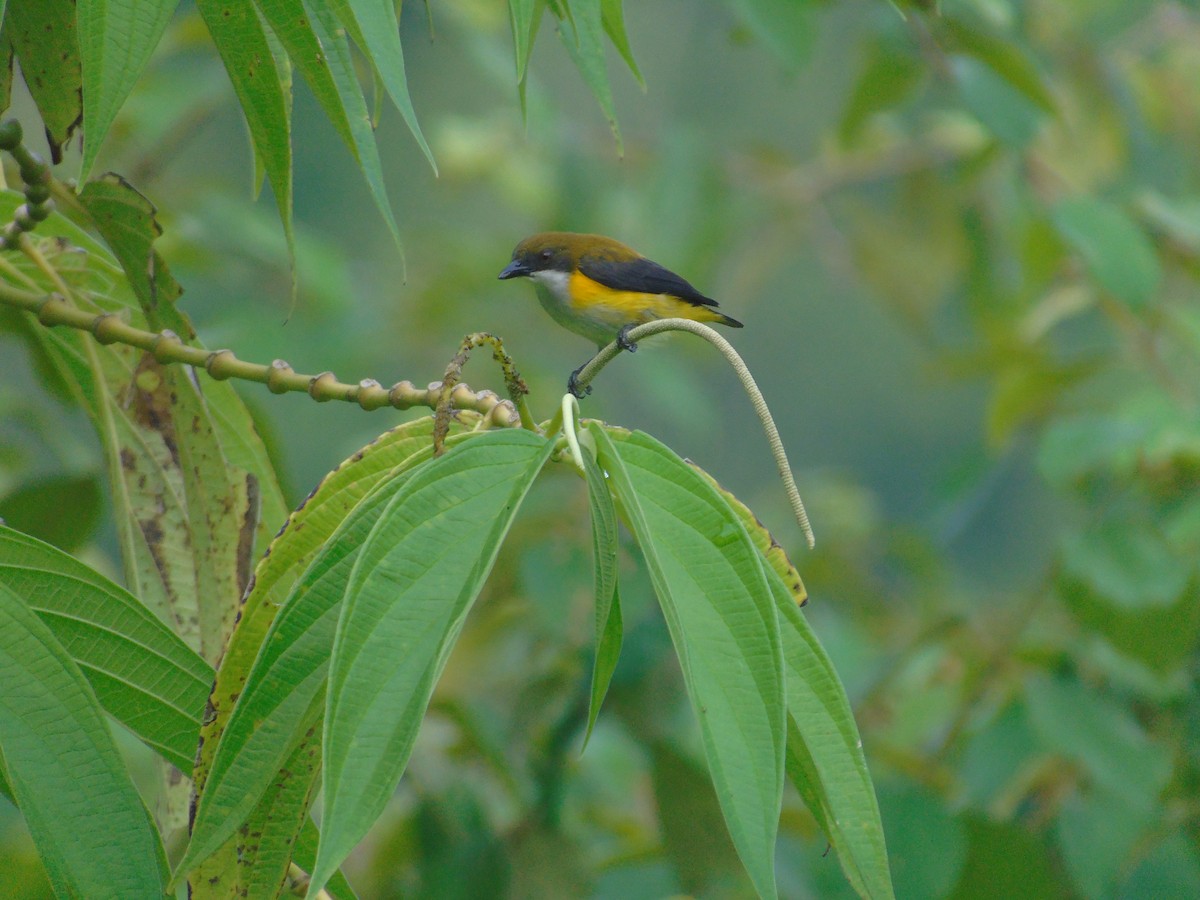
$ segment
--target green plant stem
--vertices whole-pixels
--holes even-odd
[[[355,384],[341,383],[331,372],[309,375],[294,372],[289,364],[279,359],[265,365],[239,360],[229,349],[212,351],[187,345],[172,331],[151,332],[131,326],[114,313],[97,314],[78,309],[58,294],[40,294],[0,282],[0,304],[33,313],[45,327],[66,326],[90,333],[101,344],[119,343],[152,353],[160,363],[180,363],[203,369],[217,381],[233,378],[265,384],[273,393],[302,392],[320,402],[335,400],[356,403],[367,411],[389,406],[400,410],[422,405],[435,410],[443,392],[442,382],[434,382],[424,389],[416,388],[410,381],[401,381],[388,390],[370,378]],[[453,386],[449,399],[454,408],[474,410],[487,417],[490,426],[515,427],[521,425],[521,418],[512,402],[500,398],[492,391],[474,392],[464,382]]]
[[[794,479],[779,433],[762,394],[744,362],[732,345],[713,329],[701,323],[679,318],[667,318],[646,323],[631,329],[627,336],[633,342],[666,331],[686,331],[705,339],[722,353],[739,378],[761,423],[795,517],[803,532],[810,549],[816,544],[805,508]],[[622,351],[615,340],[599,351],[578,373],[576,382],[579,389],[583,390],[609,362]],[[561,422],[561,411],[554,421]]]

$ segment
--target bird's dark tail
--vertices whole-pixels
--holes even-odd
[[[741,322],[723,313],[717,312],[715,314],[719,316],[718,323],[729,327],[738,328],[744,327]]]

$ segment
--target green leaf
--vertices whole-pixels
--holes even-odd
[[[1122,872],[1127,869],[1136,845],[1148,837],[1156,817],[1147,809],[1131,810],[1121,797],[1108,790],[1092,788],[1074,792],[1065,797],[1058,812],[1055,830],[1063,866],[1073,882],[1080,897],[1097,898],[1117,895],[1115,889]]]
[[[212,680],[212,669],[138,600],[85,565],[55,548],[8,528],[0,527],[0,582],[27,601],[88,680],[95,695],[104,709],[185,774],[190,773],[195,755],[200,721]]]
[[[101,144],[122,105],[148,62],[175,10],[178,0],[142,0],[132,3],[115,0],[77,0],[77,18],[82,75],[84,144],[80,180],[87,178]]]
[[[274,517],[284,504],[273,470],[244,405],[230,384],[197,378],[180,366],[163,367],[134,349],[117,344],[100,346],[91,336],[69,329],[32,329],[29,335],[41,344],[59,376],[92,419],[104,447],[126,580],[132,592],[164,621],[175,622],[184,638],[216,655],[252,564],[254,539],[266,528],[278,528],[278,518],[265,525],[254,520],[255,496]],[[99,313],[116,313],[135,327],[148,327],[147,314],[106,247],[56,213],[44,222],[33,239],[80,304]],[[158,304],[154,314],[186,338],[191,326],[171,304]],[[27,260],[14,261],[40,289],[49,292],[59,288]],[[0,209],[10,216],[20,197],[8,191],[0,196]],[[204,596],[203,616],[197,597]],[[244,461],[249,471],[238,471]]]
[[[733,0],[733,6],[739,13],[748,30],[783,63],[790,68],[798,68],[808,61],[815,43],[818,27],[812,0]]]
[[[1038,107],[1008,82],[983,63],[970,56],[951,57],[951,68],[964,104],[980,123],[1001,141],[1017,150],[1027,146],[1037,134],[1042,124],[1043,114]]]
[[[74,551],[91,537],[100,519],[104,506],[104,499],[99,478],[95,473],[83,475],[53,475],[26,482],[0,498],[0,519],[16,530],[46,541],[66,551]],[[71,515],[63,515],[63,509],[71,509]]]
[[[393,0],[328,0],[340,20],[348,29],[356,42],[370,60],[392,99],[436,174],[437,168],[431,151],[419,126],[408,90],[396,6]]]
[[[110,173],[85,185],[78,198],[88,212],[100,233],[120,263],[152,326],[164,328],[155,320],[159,307],[174,303],[182,293],[182,289],[170,274],[165,262],[152,245],[163,232],[155,217],[156,210],[149,200],[118,175]],[[179,331],[180,326],[173,320],[170,325],[184,337],[192,337],[192,330]]]
[[[599,468],[592,449],[585,445],[581,448],[589,496],[594,569],[596,644],[593,666],[587,726],[583,743],[586,747],[614,672],[620,652],[623,630],[617,579],[617,521],[615,508],[603,471]]]
[[[1041,74],[1018,44],[1010,38],[999,37],[977,28],[960,19],[950,16],[944,16],[937,20],[940,29],[949,39],[951,47],[982,62],[997,75],[1047,114],[1057,115],[1057,106]]]
[[[377,146],[363,92],[355,74],[345,33],[333,12],[325,2],[307,4],[301,0],[256,0],[256,4],[276,35],[361,168],[371,194],[396,244],[400,244],[399,232],[387,198]]]
[[[314,896],[379,815],[400,779],[432,690],[526,492],[552,451],[554,443],[525,430],[486,432],[458,446],[413,473],[387,507],[360,551],[343,602],[331,661],[324,733],[324,803],[321,842],[308,896]]]
[[[316,793],[315,789],[320,766],[320,737],[318,728],[313,727],[306,730],[291,746],[291,750],[245,823],[239,828],[238,832],[206,866],[202,867],[192,882],[194,896],[196,887],[217,896],[275,897],[287,878],[299,836],[305,830],[316,831],[307,813]],[[325,697],[317,694],[304,718],[311,722],[318,721]]]
[[[82,76],[79,45],[77,40],[75,0],[25,0],[9,4],[5,11],[4,29],[10,39],[25,82],[42,118],[54,163],[62,160],[62,149],[82,119]]]
[[[0,110],[7,110],[11,104],[11,98],[13,74],[13,50],[9,27],[5,24],[0,30]],[[0,21],[3,20],[5,0],[0,0]]]
[[[605,31],[643,90],[646,90],[646,83],[637,65],[633,55],[625,25],[623,9],[623,0],[601,0],[602,21]]]
[[[540,20],[545,8],[545,0],[509,0],[510,23],[513,36],[517,81],[524,84],[529,59],[536,36]]]
[[[0,583],[0,720],[0,746],[13,792],[57,895],[87,897],[158,897],[163,895],[165,859],[159,837],[114,745],[109,727],[87,681],[49,630],[14,591]]]
[[[294,603],[319,604],[322,600],[311,592],[322,571],[314,561],[321,553],[324,567],[336,561],[341,543],[332,537],[353,526],[348,516],[373,514],[364,499],[388,477],[399,487],[399,477],[431,456],[433,418],[423,417],[392,429],[358,451],[329,474],[290,518],[255,571],[254,583],[241,609],[238,623],[226,650],[210,697],[211,711],[201,731],[201,744],[194,777],[201,803],[193,844],[211,823],[201,826],[207,781],[230,719],[239,704],[247,707],[264,682],[283,661],[293,690],[304,681],[309,666],[324,666],[332,649],[333,617],[328,635],[315,642],[312,657],[303,657],[304,647],[292,648],[293,643],[307,637],[308,617],[318,619],[322,612],[298,610],[287,614],[298,618],[281,620],[277,618]],[[476,414],[463,411],[455,418],[447,447],[465,439],[480,420]],[[219,845],[221,838],[203,838],[207,846],[188,853],[197,862]],[[292,735],[303,729],[294,718],[280,727]],[[243,785],[248,793],[261,792],[261,781]],[[292,591],[307,569],[304,592]],[[255,771],[248,778],[271,778],[273,773]],[[239,822],[222,823],[217,816],[217,826],[228,825],[227,836]],[[291,628],[291,622],[300,622],[296,630],[279,636],[280,630]],[[344,589],[339,586],[330,602],[339,602]],[[350,546],[357,547],[367,534],[363,530]],[[294,652],[301,652],[301,662],[288,662]],[[237,761],[238,753],[230,752],[230,759]],[[293,704],[292,715],[303,707]],[[235,747],[241,738],[229,739]]]
[[[1053,223],[1066,242],[1079,254],[1090,274],[1101,287],[1123,303],[1135,309],[1144,306],[1158,289],[1162,274],[1153,246],[1143,231],[1118,207],[1094,197],[1084,195],[1060,202],[1052,212]]]
[[[291,80],[285,61],[281,64],[271,46],[271,37],[266,32],[253,6],[243,0],[196,0],[196,6],[221,57],[246,119],[257,165],[261,166],[271,184],[283,227],[290,258],[294,258],[292,147],[291,142]]]
[[[406,482],[409,473],[393,478],[356,505],[298,581],[275,616],[224,727],[206,776],[198,785],[198,801],[189,847],[175,875],[187,874],[233,836],[272,787],[286,763],[319,724],[323,707],[316,704],[324,695],[337,620],[353,564],[383,510]],[[284,553],[296,539],[308,540],[307,528],[295,527],[276,546]]]
[[[723,826],[721,808],[714,793],[711,780],[701,765],[660,741],[650,746],[650,772],[659,827],[665,851],[678,876],[681,886],[688,896],[738,896],[739,892],[730,890],[733,885],[731,878],[737,876],[740,859]]]
[[[1113,518],[1082,531],[1067,535],[1063,543],[1063,567],[1066,575],[1086,584],[1116,607],[1129,613],[1169,606],[1180,598],[1191,577],[1195,561],[1178,557],[1150,525]]]
[[[767,574],[779,613],[787,677],[788,739],[786,772],[828,837],[851,884],[862,897],[885,898],[893,895],[886,845],[877,800],[848,697],[823,647],[803,616],[785,582],[771,569]]]
[[[1078,763],[1090,781],[1118,796],[1130,811],[1158,809],[1159,796],[1172,774],[1172,750],[1166,745],[1149,737],[1142,726],[1127,709],[1109,697],[1101,695],[1075,678],[1040,674],[1026,680],[1024,692],[1033,727],[1046,748]]]
[[[665,616],[699,724],[707,761],[733,843],[761,897],[775,897],[774,853],[782,793],[785,734],[785,702],[779,620],[760,556],[739,520],[711,485],[661,443],[641,433],[610,435],[599,423],[588,423],[616,496],[642,551]]]
[[[898,46],[892,41],[876,41],[867,50],[868,58],[854,85],[839,126],[839,139],[844,146],[849,146],[860,133],[864,124],[874,115],[897,106],[912,93],[921,82],[926,70],[907,44]]]
[[[719,493],[734,514],[738,517],[750,538],[768,566],[781,578],[798,606],[803,606],[807,603],[808,595],[800,575],[783,548],[750,509],[739,499],[720,485],[711,475],[688,459],[688,464]]]
[[[599,0],[563,0],[568,15],[559,22],[559,33],[566,50],[592,92],[608,122],[616,142],[618,155],[623,155],[623,142],[616,117],[615,106],[608,77],[603,40],[603,18]]]
[[[1200,638],[1200,606],[1195,601],[1196,589],[1195,564],[1191,554],[1180,553],[1159,533],[1157,523],[1146,521],[1126,521],[1114,516],[1106,518],[1082,531],[1067,535],[1062,543],[1062,562],[1057,585],[1067,607],[1081,624],[1102,635],[1113,647],[1154,671],[1168,674],[1189,659]]]

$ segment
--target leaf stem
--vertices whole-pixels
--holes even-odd
[[[705,339],[722,353],[738,377],[762,426],[776,464],[794,515],[804,534],[810,550],[815,546],[815,539],[805,508],[794,479],[780,435],[761,392],[744,361],[730,343],[712,328],[701,323],[679,318],[666,318],[645,323],[630,330],[627,336],[628,340],[635,342],[649,336],[668,331],[686,331]],[[621,350],[617,342],[613,341],[597,353],[579,372],[576,378],[576,386],[582,391]]]

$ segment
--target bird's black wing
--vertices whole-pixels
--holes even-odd
[[[615,290],[630,291],[653,294],[668,294],[698,306],[717,306],[716,301],[703,295],[687,281],[664,267],[644,257],[623,261],[594,257],[585,257],[580,261],[579,268],[582,273],[593,280]]]

